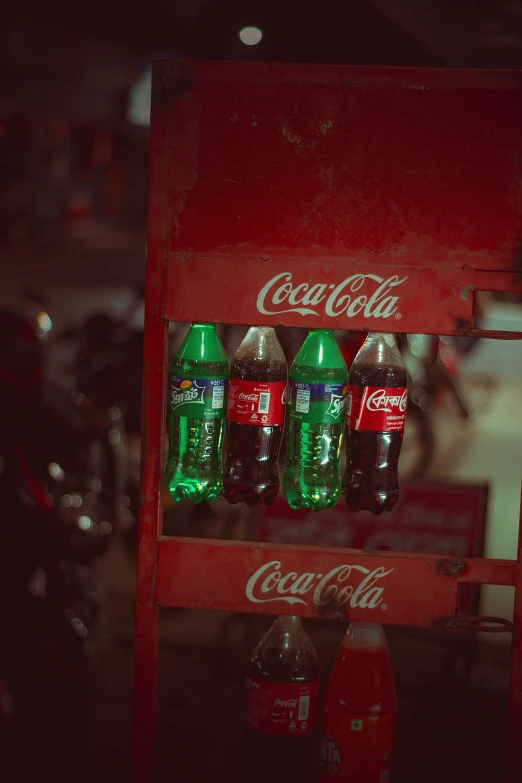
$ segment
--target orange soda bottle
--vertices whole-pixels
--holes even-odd
[[[389,783],[396,714],[396,697],[384,630],[381,624],[353,622],[348,628],[327,686],[324,700],[319,783],[342,780],[346,783]]]

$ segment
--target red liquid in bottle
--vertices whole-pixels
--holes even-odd
[[[339,779],[351,783],[378,783],[389,778],[394,735],[396,711],[396,698],[387,648],[382,625],[352,623],[347,633],[328,683],[323,706],[323,723],[321,749],[320,783],[327,783]]]

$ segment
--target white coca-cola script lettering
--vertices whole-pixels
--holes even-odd
[[[274,707],[293,708],[297,707],[297,701],[296,699],[292,699],[284,700],[277,698],[274,702]]]
[[[288,572],[284,573],[281,567],[281,562],[273,560],[263,565],[251,576],[246,585],[246,596],[252,603],[261,603],[283,601],[292,604],[298,603],[306,605],[311,601],[319,607],[331,603],[340,606],[345,604],[352,608],[376,608],[381,602],[385,587],[379,586],[380,581],[392,572],[393,568],[386,570],[382,567],[371,570],[363,566],[344,564],[332,569],[326,574]],[[307,600],[301,596],[308,596]]]
[[[323,306],[325,314],[330,317],[337,317],[344,314],[350,318],[360,314],[365,318],[381,318],[386,319],[397,312],[398,296],[391,293],[408,278],[400,278],[395,274],[386,279],[377,275],[356,273],[346,278],[336,285],[324,283],[301,283],[294,286],[291,272],[283,272],[271,278],[258,294],[256,307],[261,314],[270,315],[288,312],[296,312],[303,316],[310,315],[319,315],[319,305]],[[287,306],[280,309],[284,302]]]
[[[405,390],[401,396],[387,396],[386,389],[382,388],[372,393],[368,398],[366,404],[367,409],[371,411],[385,411],[391,413],[393,407],[398,408],[402,412],[406,412],[407,402],[407,390]]]

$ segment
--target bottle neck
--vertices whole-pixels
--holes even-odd
[[[395,335],[393,333],[379,332],[369,332],[366,339],[368,341],[382,341],[389,346],[394,346],[397,344]]]
[[[361,349],[361,354],[368,354],[370,351],[374,362],[381,364],[392,363],[402,366],[403,362],[396,338],[393,333],[379,332],[369,332]]]
[[[350,649],[356,649],[369,651],[373,651],[387,649],[386,639],[383,626],[381,624],[368,622],[351,622],[343,640],[343,647]]]
[[[286,364],[284,354],[278,340],[274,327],[260,326],[253,326],[249,328],[247,333],[236,353],[237,358],[262,361],[269,360],[277,364]]]
[[[347,373],[346,365],[336,341],[334,330],[330,329],[311,329],[309,332],[294,361],[294,376],[297,368],[302,367],[307,367],[312,368],[316,371],[327,370],[337,371],[341,381]],[[327,377],[332,380],[330,376]]]
[[[175,361],[179,360],[184,361],[200,363],[205,362],[215,362],[223,364],[224,371],[228,365],[228,360],[218,335],[214,324],[196,322],[192,324],[190,329],[176,354]]]
[[[272,339],[276,337],[274,327],[260,326],[250,326],[245,337],[245,341],[252,337],[256,337],[258,340],[262,341],[268,339]]]
[[[302,629],[302,624],[301,620],[299,616],[293,616],[279,615],[276,619],[276,623],[281,630],[285,632],[290,632]]]

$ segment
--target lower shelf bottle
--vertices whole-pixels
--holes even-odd
[[[389,783],[396,716],[396,699],[393,680],[384,631],[382,625],[370,623],[350,623],[328,683],[324,699],[319,783],[328,783],[341,780],[345,783]]]
[[[317,777],[318,751],[315,727],[319,686],[319,664],[315,650],[298,617],[292,616],[279,616],[254,650],[248,669],[243,762],[244,768],[243,783],[289,783],[294,780],[303,783],[316,783]]]

